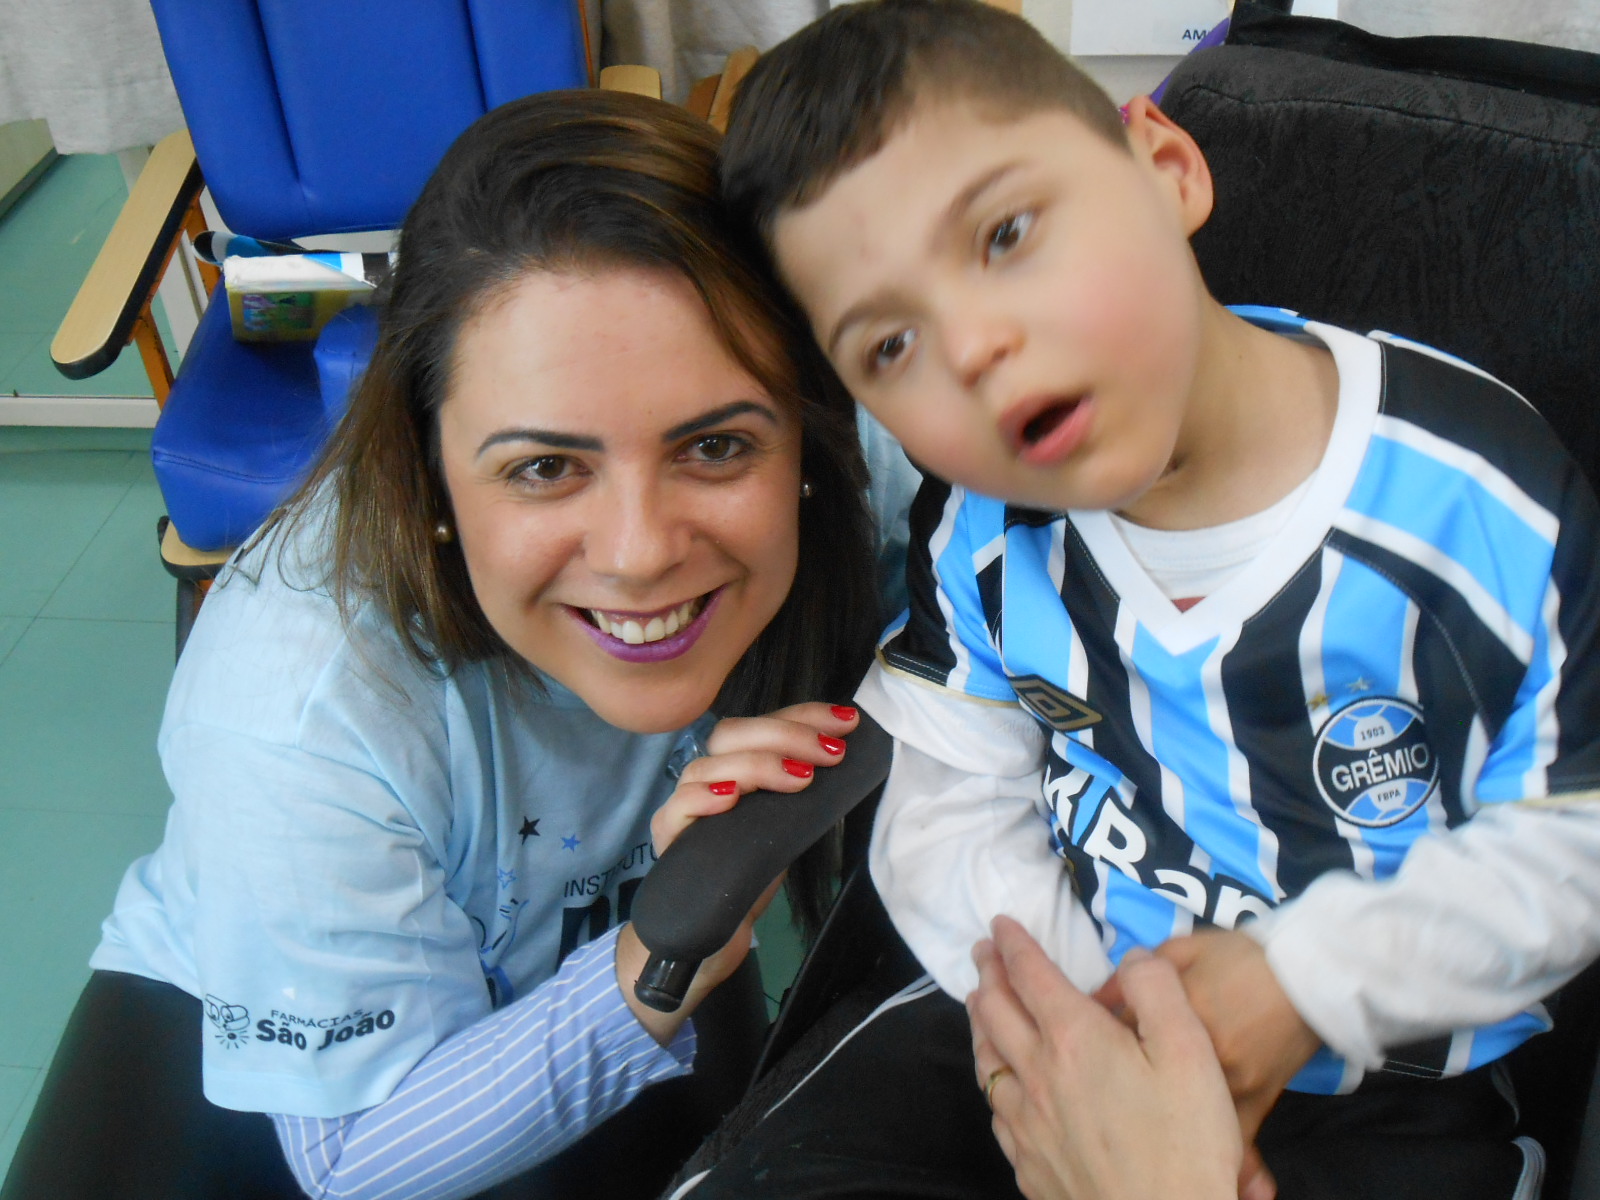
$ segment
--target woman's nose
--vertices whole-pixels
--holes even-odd
[[[585,537],[589,569],[622,582],[651,583],[667,572],[684,558],[690,538],[688,517],[673,500],[671,489],[651,484],[617,482],[605,488]]]

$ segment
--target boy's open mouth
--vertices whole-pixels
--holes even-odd
[[[1023,447],[1032,446],[1043,440],[1068,418],[1077,405],[1077,400],[1067,400],[1051,404],[1025,424],[1020,433],[1020,439]]]
[[[1086,398],[1086,394],[1028,398],[1015,403],[1001,418],[1002,431],[1015,452],[1023,453],[1047,440],[1070,418]]]
[[[610,637],[630,645],[650,644],[664,640],[690,625],[703,609],[709,597],[710,592],[669,608],[646,613],[588,609],[574,609],[590,625]]]
[[[1029,397],[1015,403],[1002,415],[1000,426],[1002,435],[1020,461],[1030,466],[1051,467],[1059,465],[1072,455],[1087,435],[1093,409],[1092,395],[1087,393]]]

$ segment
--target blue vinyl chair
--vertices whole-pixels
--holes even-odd
[[[369,354],[374,330],[357,316],[341,322],[322,356],[330,398],[325,402],[311,343],[244,343],[233,340],[227,304],[209,305],[174,380],[160,355],[148,304],[181,232],[202,229],[194,201],[207,185],[226,224],[235,232],[273,241],[397,228],[445,149],[473,120],[504,102],[538,91],[585,86],[589,81],[587,32],[579,0],[331,0],[310,6],[297,0],[152,0],[159,33],[189,128],[159,145],[51,349],[58,368],[72,378],[102,371],[131,339],[138,343],[163,406],[152,440],[154,467],[170,516],[163,530],[163,558],[179,583],[179,647],[207,578],[305,475],[343,406],[344,388]]]

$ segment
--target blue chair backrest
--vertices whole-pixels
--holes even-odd
[[[236,231],[270,239],[397,227],[447,147],[465,127],[493,107],[533,92],[584,86],[588,76],[576,0],[201,0],[152,0],[158,28],[203,173],[224,221]]]

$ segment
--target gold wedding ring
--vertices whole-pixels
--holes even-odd
[[[985,1096],[987,1105],[993,1110],[993,1092],[998,1081],[1003,1077],[1014,1073],[1012,1068],[1008,1065],[1003,1065],[989,1074],[985,1090]]]

